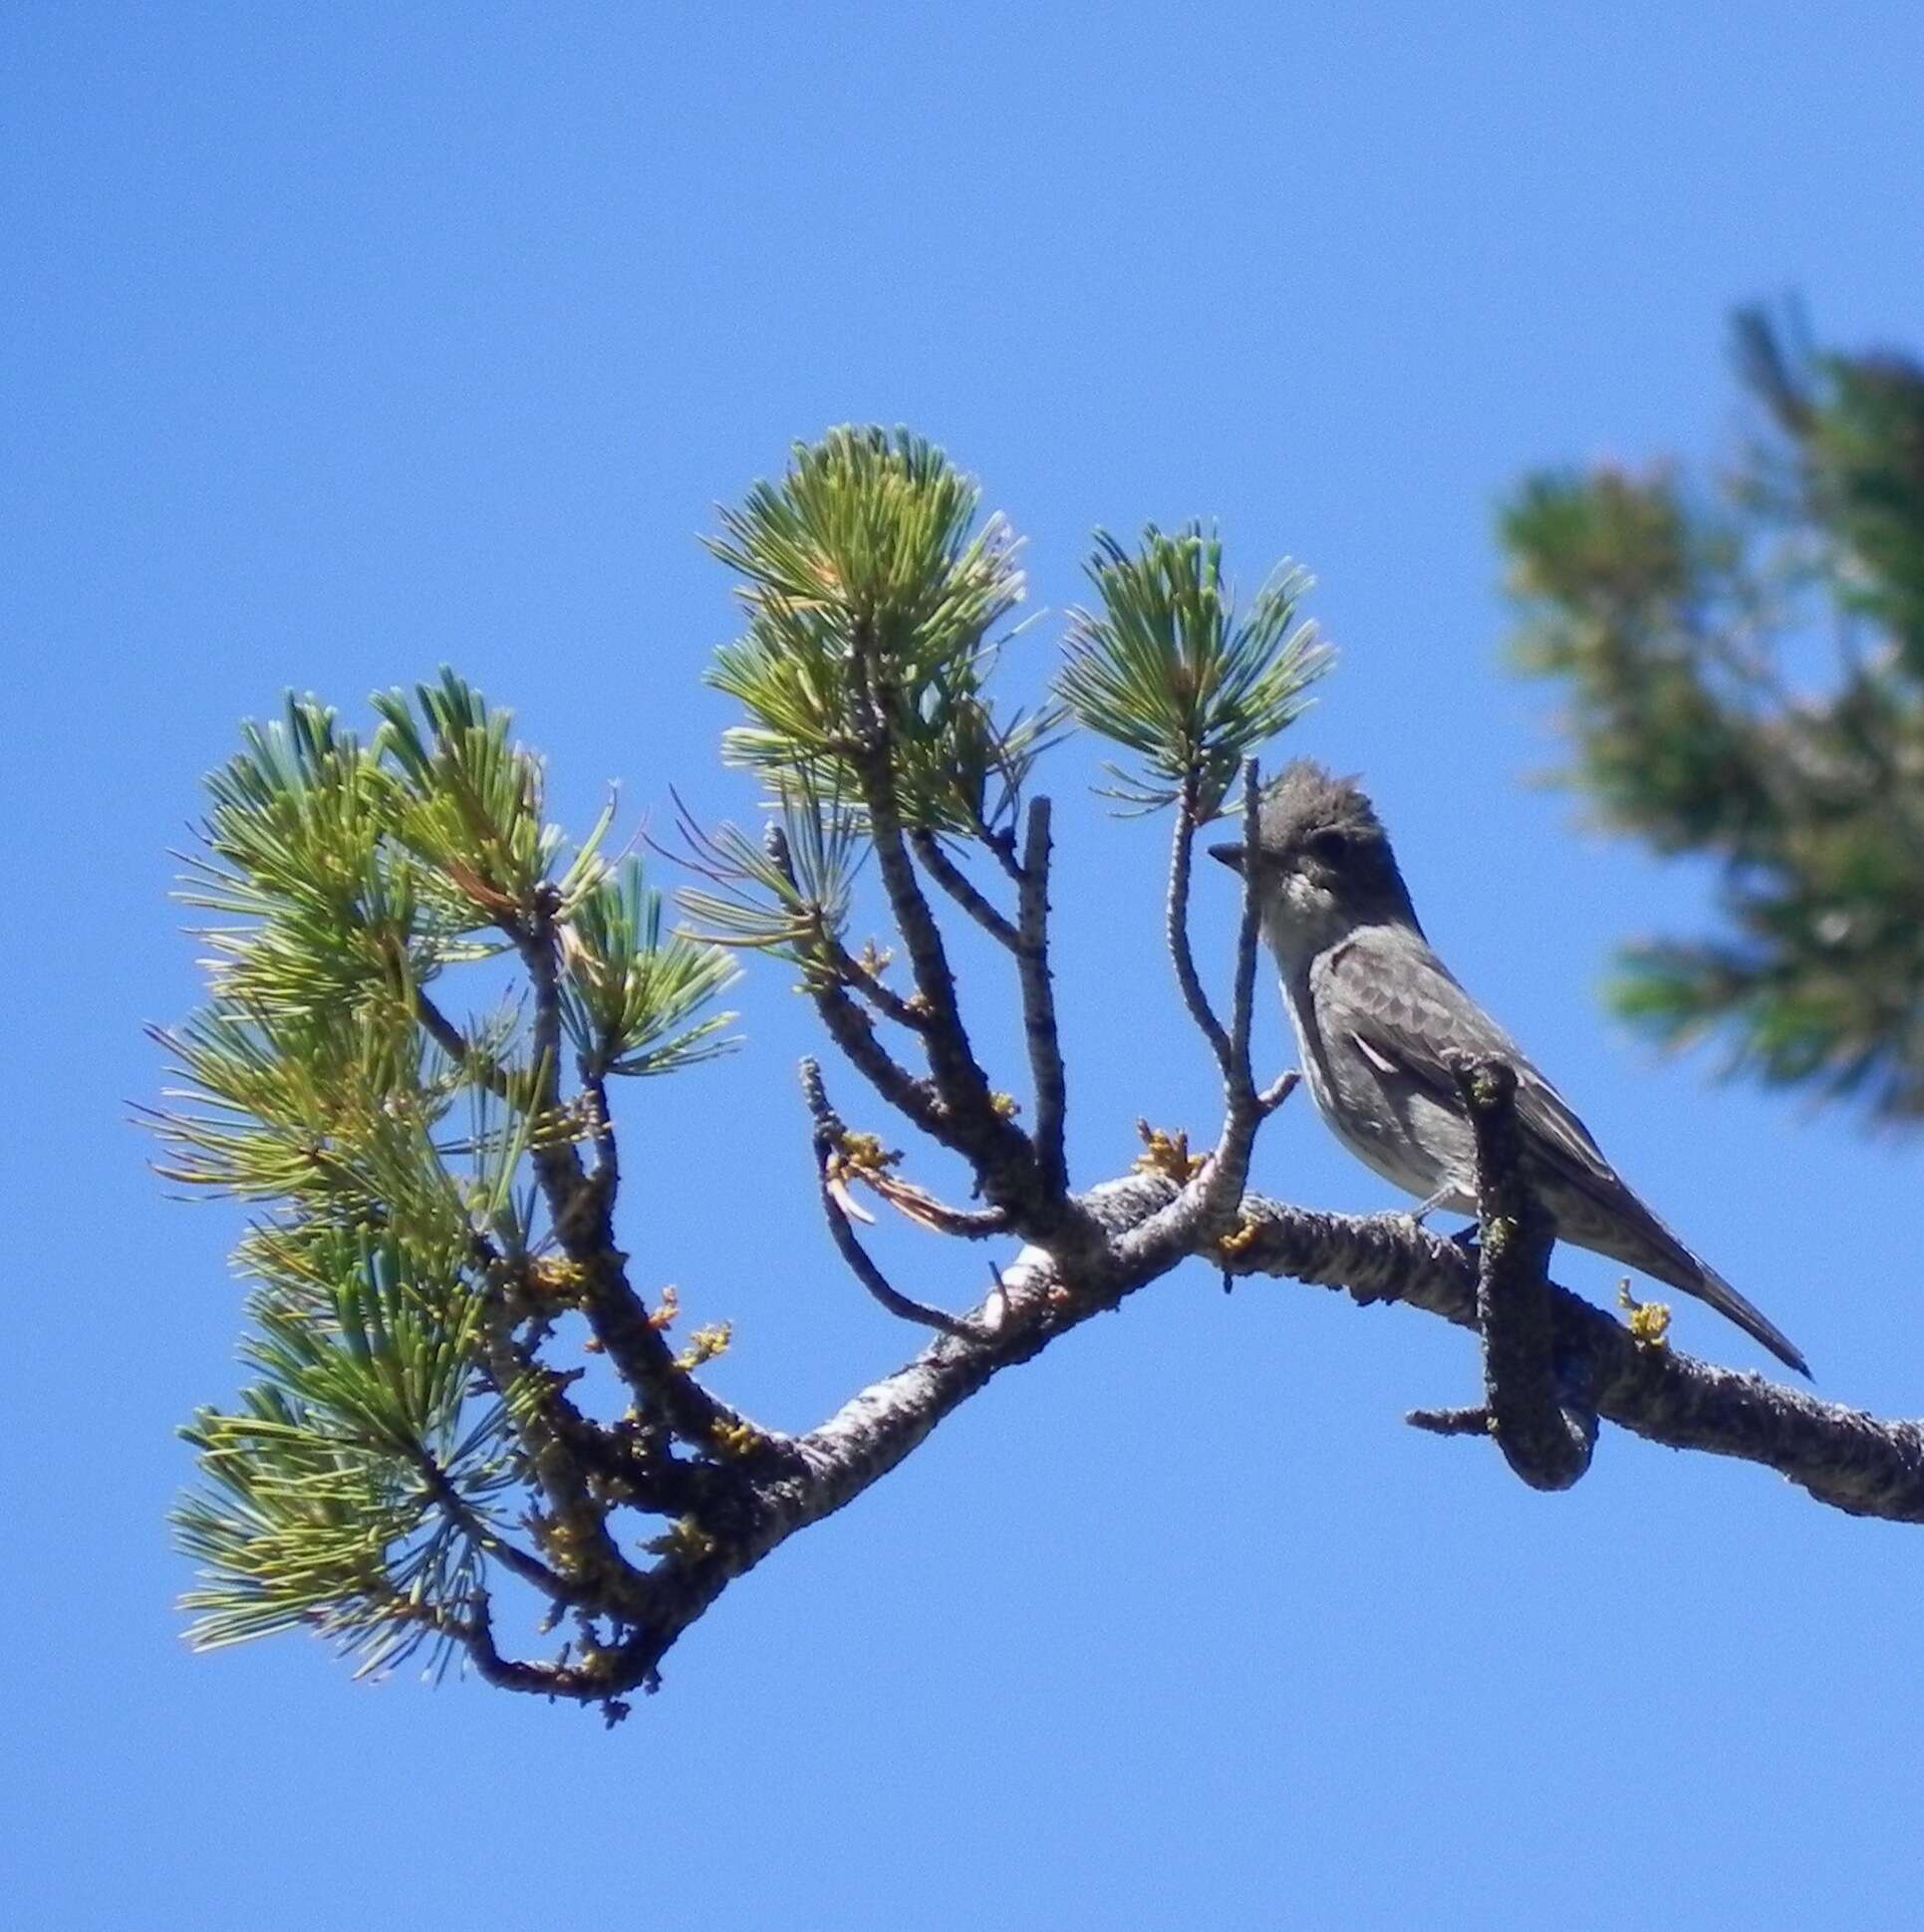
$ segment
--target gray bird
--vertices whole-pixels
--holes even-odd
[[[1802,1355],[1771,1322],[1678,1240],[1619,1178],[1580,1121],[1506,1032],[1464,989],[1425,939],[1384,829],[1359,785],[1304,759],[1289,766],[1262,794],[1255,870],[1263,933],[1276,959],[1308,1088],[1323,1119],[1347,1148],[1378,1174],[1422,1201],[1418,1217],[1435,1209],[1477,1213],[1474,1138],[1451,1066],[1459,1056],[1502,1059],[1513,1067],[1527,1178],[1564,1240],[1620,1261],[1716,1307],[1798,1373],[1810,1374]],[[1241,873],[1250,863],[1241,843],[1213,844],[1211,855]]]

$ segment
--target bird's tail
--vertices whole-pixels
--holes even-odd
[[[1694,1295],[1735,1323],[1797,1374],[1811,1380],[1810,1368],[1802,1354],[1776,1325],[1694,1252],[1641,1202],[1623,1189],[1612,1204],[1614,1224],[1605,1239],[1585,1239],[1585,1235],[1569,1231],[1579,1244],[1591,1245],[1675,1288]]]
[[[1798,1374],[1811,1380],[1810,1370],[1802,1354],[1768,1318],[1713,1269],[1685,1250],[1696,1279],[1677,1278],[1672,1284],[1691,1292],[1726,1316]]]

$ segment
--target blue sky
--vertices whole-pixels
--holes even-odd
[[[519,1926],[1712,1925],[1914,1925],[1920,1879],[1916,1533],[1823,1512],[1768,1475],[1608,1438],[1576,1493],[1530,1496],[1488,1453],[1408,1432],[1404,1408],[1468,1399],[1477,1370],[1463,1336],[1290,1285],[1175,1278],[987,1393],[861,1505],[778,1552],[671,1656],[667,1689],[622,1729],[469,1686],[356,1685],[311,1642],[186,1655],[162,1514],[189,1467],[174,1424],[237,1384],[231,1213],[167,1203],[125,1116],[159,1078],[138,1028],[192,1003],[191,950],[164,895],[200,775],[292,684],[344,703],[451,661],[517,713],[577,823],[616,777],[635,816],[683,791],[711,818],[753,805],[712,753],[728,710],[697,679],[730,614],[697,533],[795,438],[848,418],[909,422],[943,442],[1029,537],[1033,606],[1060,613],[1092,526],[1217,517],[1246,584],[1294,554],[1343,663],[1292,745],[1369,776],[1437,943],[1532,1050],[1651,1200],[1805,1348],[1827,1393],[1889,1413],[1924,1409],[1915,1207],[1923,1152],[1656,1059],[1601,1016],[1594,989],[1615,943],[1696,917],[1703,880],[1582,834],[1570,800],[1530,783],[1555,752],[1542,694],[1506,677],[1492,507],[1529,464],[1716,454],[1738,429],[1722,329],[1734,302],[1798,289],[1833,340],[1921,344],[1920,16],[1912,5],[772,7],[119,7],[20,0],[6,15],[4,633],[9,642],[16,1323],[4,1370],[13,1440],[16,1922],[38,1928]],[[772,1424],[805,1427],[914,1344],[839,1272],[815,1217],[793,1062],[813,1038],[779,968],[743,984],[744,1054],[625,1101],[637,1269],[739,1334],[722,1386]],[[1088,799],[1089,751],[1058,755],[1060,953],[1078,1178],[1126,1165],[1136,1115],[1205,1130],[1214,1098],[1156,945],[1161,828],[1115,825]],[[1391,1203],[1296,1104],[1257,1153],[1266,1192],[1344,1210]],[[902,1236],[887,1252],[920,1293],[971,1298],[981,1257]],[[1686,1305],[1683,1346],[1756,1366],[1744,1336]],[[1010,656],[1012,685],[1041,688],[1060,621],[1046,616]],[[971,981],[987,1050],[1011,1051],[1003,987]],[[1223,963],[1230,901],[1209,881],[1202,942]],[[1575,1255],[1559,1271],[1603,1296],[1611,1270]]]

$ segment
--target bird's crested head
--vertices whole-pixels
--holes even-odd
[[[1290,763],[1263,791],[1258,812],[1254,879],[1265,908],[1265,925],[1278,949],[1321,945],[1363,921],[1391,918],[1415,923],[1415,916],[1385,831],[1368,797],[1354,777],[1339,777],[1310,759]],[[1211,856],[1246,875],[1250,859],[1239,839],[1210,846]]]
[[[1331,857],[1363,843],[1386,844],[1386,836],[1372,804],[1354,776],[1339,777],[1311,759],[1299,759],[1290,764],[1263,790],[1258,816],[1258,841],[1265,857],[1283,861],[1302,853]]]

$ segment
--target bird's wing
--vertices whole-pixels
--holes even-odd
[[[1333,998],[1324,1009],[1340,1015],[1358,1051],[1382,1072],[1394,1072],[1439,1106],[1460,1117],[1465,1112],[1452,1062],[1463,1058],[1500,1059],[1513,1068],[1517,1076],[1516,1109],[1532,1151],[1562,1182],[1611,1204],[1623,1186],[1583,1124],[1503,1027],[1476,1002],[1427,945],[1411,937],[1366,930],[1332,951],[1325,966]]]
[[[1433,1104],[1461,1121],[1466,1111],[1451,1062],[1465,1056],[1503,1060],[1514,1069],[1517,1081],[1515,1104],[1531,1162],[1541,1173],[1594,1205],[1606,1227],[1647,1243],[1649,1250],[1633,1262],[1716,1307],[1800,1374],[1810,1375],[1804,1357],[1773,1323],[1682,1243],[1619,1179],[1581,1122],[1506,1031],[1477,1004],[1424,942],[1364,931],[1337,948],[1319,965],[1328,977],[1324,1009],[1340,1017],[1359,1053],[1381,1073],[1398,1077]],[[1614,1242],[1605,1242],[1601,1251],[1623,1254]],[[1581,1245],[1593,1243],[1565,1225]]]

